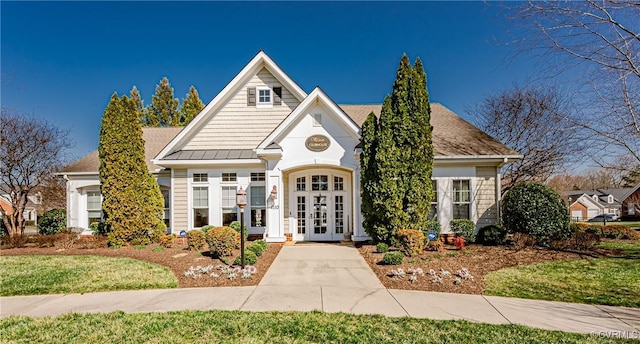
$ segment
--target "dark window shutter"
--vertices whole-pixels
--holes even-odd
[[[256,106],[256,88],[254,87],[248,87],[247,90],[247,106]]]
[[[282,89],[282,87],[273,87],[273,91],[274,95],[273,100],[273,105],[281,105]]]

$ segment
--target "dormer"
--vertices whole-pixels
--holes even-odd
[[[592,195],[592,199],[597,202],[599,201],[599,199],[598,195]]]
[[[614,197],[612,195],[608,195],[607,198],[607,203],[609,203],[610,204],[614,202]]]

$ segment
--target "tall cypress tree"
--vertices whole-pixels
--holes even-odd
[[[377,132],[377,145],[369,144],[373,141],[368,134],[375,125],[370,122],[374,120],[369,117],[363,126],[363,134],[361,141],[363,148],[361,159],[362,209],[365,229],[375,242],[391,242],[399,229],[410,228],[418,229],[426,227],[431,199],[433,193],[431,181],[433,154],[431,139],[430,114],[424,69],[419,58],[413,69],[407,56],[403,55],[398,68],[391,96],[387,96],[382,106]]]
[[[157,239],[167,229],[161,218],[163,211],[163,199],[158,185],[145,162],[144,143],[141,126],[139,121],[131,119],[131,114],[137,111],[135,102],[125,96],[120,98],[114,93],[103,115],[101,126],[99,146],[99,157],[100,161],[99,174],[103,199],[102,205],[107,226],[110,228],[109,241],[111,245],[130,244],[134,245],[147,244]]]
[[[147,109],[149,118],[148,125],[154,127],[166,127],[174,125],[179,125],[179,118],[180,114],[178,110],[179,100],[174,97],[174,91],[169,82],[167,77],[163,77],[159,84],[156,85],[156,91],[152,98],[152,105]]]
[[[194,86],[191,86],[188,93],[183,101],[181,109],[181,114],[179,122],[179,125],[184,126],[188,125],[200,112],[205,106],[199,97],[198,93]]]

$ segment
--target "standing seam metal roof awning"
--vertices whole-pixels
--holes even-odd
[[[162,158],[162,160],[224,160],[247,159],[258,159],[256,152],[251,149],[233,149],[229,150],[181,150],[170,154]]]

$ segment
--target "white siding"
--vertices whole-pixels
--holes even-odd
[[[280,124],[285,118],[300,102],[285,88],[281,84],[273,75],[263,68],[240,89],[212,118],[184,147],[185,150],[206,149],[253,149]],[[254,87],[258,85],[270,85],[276,87],[282,87],[282,105],[275,105],[271,108],[258,108],[254,106],[247,106],[247,87]]]

